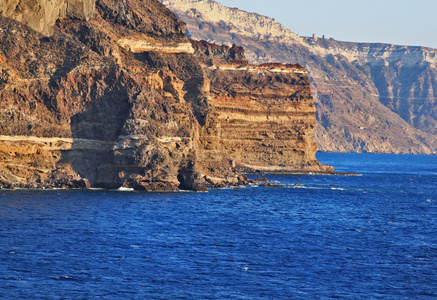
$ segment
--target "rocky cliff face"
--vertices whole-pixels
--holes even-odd
[[[341,42],[330,39],[300,37],[270,18],[223,6],[213,0],[160,0],[185,22],[190,36],[195,39],[204,39],[210,42],[229,45],[234,44],[244,46],[250,63],[263,63],[274,61],[285,63],[298,62],[308,70],[317,109],[316,141],[322,151],[397,153],[418,153],[429,154],[436,153],[437,145],[437,113],[435,104],[437,85],[436,78],[437,50],[423,47],[412,47],[383,44],[365,44]]]
[[[0,5],[2,15],[0,21],[0,185],[8,187],[96,187],[115,188],[124,187],[150,191],[170,191],[180,189],[204,191],[207,187],[247,183],[247,179],[236,170],[319,172],[331,172],[332,168],[321,165],[315,160],[315,145],[312,139],[312,129],[314,125],[314,107],[305,70],[297,66],[268,65],[264,66],[249,66],[240,47],[221,47],[189,41],[185,35],[185,25],[156,0],[130,1],[99,0],[95,2],[70,1],[51,2],[21,1],[13,10],[13,0]],[[61,11],[53,14],[55,20],[34,15],[50,10]],[[37,22],[40,26],[33,26],[33,21],[43,19],[47,22]],[[95,5],[92,16],[85,12]],[[17,7],[27,7],[21,15]],[[21,23],[24,14],[28,22]]]

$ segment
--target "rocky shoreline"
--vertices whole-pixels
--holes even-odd
[[[74,189],[93,190],[97,189],[137,191],[158,192],[178,192],[183,191],[206,192],[210,189],[214,189],[230,187],[256,186],[269,188],[276,187],[283,187],[282,185],[269,180],[267,176],[272,174],[258,173],[240,174],[237,181],[216,180],[209,178],[205,178],[205,184],[194,186],[180,186],[177,190],[173,189],[154,189],[148,190],[141,187],[137,188],[133,187],[121,187],[114,189],[109,189],[102,187],[93,187],[87,179],[62,178],[63,179],[48,183],[44,183],[34,182],[16,186],[8,182],[0,181],[0,190],[13,190],[18,189],[41,190],[57,190],[61,189],[65,190]],[[316,172],[302,173],[297,172],[293,173],[275,173],[274,175],[282,174],[285,175],[317,175],[340,176],[362,176],[361,174],[348,172]],[[254,179],[249,179],[247,175],[263,175],[267,177],[258,177]]]

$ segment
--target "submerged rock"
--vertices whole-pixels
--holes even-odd
[[[264,183],[266,184],[260,184],[259,187],[268,188],[283,188],[284,186],[280,184],[268,183]]]

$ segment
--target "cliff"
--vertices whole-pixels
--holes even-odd
[[[185,24],[156,0],[118,1],[113,0],[48,2],[40,1],[23,1],[7,1],[0,5],[0,40],[0,185],[6,187],[51,188],[93,187],[114,188],[124,187],[150,191],[172,191],[180,189],[203,191],[210,187],[245,184],[249,181],[237,171],[333,172],[332,168],[319,164],[315,158],[316,147],[312,137],[315,109],[309,90],[309,81],[305,70],[298,66],[272,65],[252,66],[247,63],[243,49],[190,41],[185,35]],[[48,13],[54,18],[45,18]]]
[[[210,97],[209,101],[214,109],[209,114],[201,134],[202,148],[200,160],[205,161],[204,166],[213,159],[222,156],[232,160],[232,164],[238,169],[250,172],[289,173],[316,172],[333,172],[332,167],[321,165],[316,159],[317,146],[313,139],[313,130],[316,124],[315,113],[315,107],[311,94],[307,71],[299,65],[265,64],[256,66],[248,64],[242,48],[234,45],[230,47],[213,45],[205,42],[192,42],[209,82]]]
[[[423,47],[413,47],[384,44],[372,44],[341,42],[332,39],[300,37],[272,19],[264,16],[226,7],[213,0],[160,0],[187,23],[188,36],[195,39],[203,39],[213,43],[230,45],[235,44],[242,46],[246,49],[246,55],[250,63],[259,64],[274,61],[285,63],[298,62],[308,70],[312,91],[317,108],[317,125],[315,131],[315,139],[321,151],[435,154],[437,150],[437,114],[435,102],[437,95],[437,50]]]

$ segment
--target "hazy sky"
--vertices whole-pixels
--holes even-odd
[[[383,42],[403,45],[424,46],[437,48],[437,0],[310,0],[215,0],[226,6],[239,8],[247,11],[254,12],[274,18],[292,31],[302,36],[310,36],[315,32],[320,38],[323,34],[327,38],[332,37],[338,40],[360,42]]]

